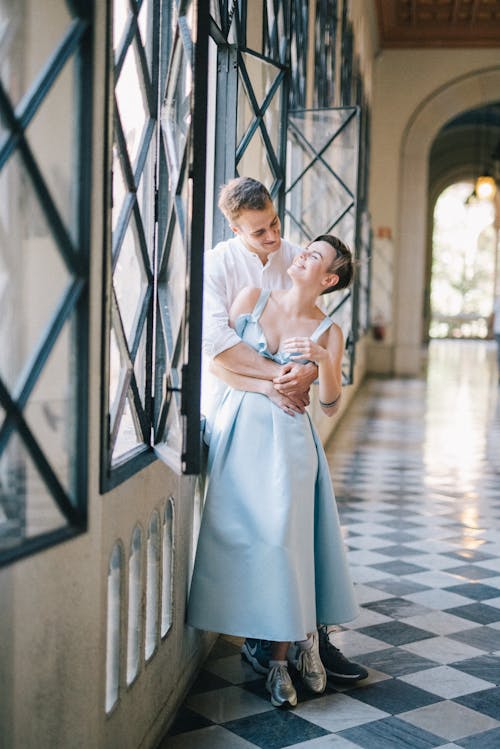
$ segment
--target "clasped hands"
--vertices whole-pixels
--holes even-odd
[[[327,350],[307,337],[294,337],[285,340],[280,348],[282,352],[288,353],[291,361],[281,367],[280,374],[272,380],[275,391],[282,397],[272,399],[280,408],[291,415],[295,413],[304,413],[310,401],[309,394],[309,388],[318,376],[318,363],[328,355]],[[310,360],[305,364],[299,364],[294,362],[305,359]]]

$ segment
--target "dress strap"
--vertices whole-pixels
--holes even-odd
[[[252,316],[255,320],[259,320],[260,317],[265,307],[272,290],[267,289],[262,289],[258,299],[252,312]]]
[[[329,316],[325,316],[313,333],[310,337],[315,343],[319,338],[333,323],[333,319]]]

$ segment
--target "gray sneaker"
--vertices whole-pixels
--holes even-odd
[[[288,659],[301,675],[304,685],[313,692],[319,694],[325,691],[327,680],[326,672],[319,654],[319,643],[317,630],[312,634],[313,644],[309,649],[302,648],[294,643],[288,651]]]
[[[271,696],[271,704],[275,707],[294,707],[297,703],[297,695],[288,671],[287,666],[279,664],[271,667],[266,680],[266,688]]]

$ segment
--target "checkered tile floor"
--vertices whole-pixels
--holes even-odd
[[[238,641],[220,638],[160,749],[280,749],[284,746],[305,749],[357,749],[430,748],[499,749],[500,739],[500,396],[493,344],[443,341],[431,343],[426,380],[368,380],[327,448],[352,570],[362,613],[357,620],[335,632],[334,642],[346,655],[366,665],[370,678],[349,689],[330,683],[325,694],[317,697],[299,691],[299,705],[292,711],[271,708],[263,682],[239,656]]]

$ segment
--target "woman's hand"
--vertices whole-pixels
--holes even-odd
[[[266,390],[266,394],[272,403],[289,415],[293,416],[296,414],[304,413],[305,407],[287,396],[281,393],[270,383],[269,386]]]
[[[305,337],[294,337],[285,340],[281,346],[281,350],[289,354],[292,361],[303,359],[307,359],[318,364],[323,361],[329,358],[329,354],[328,350],[309,338]]]

